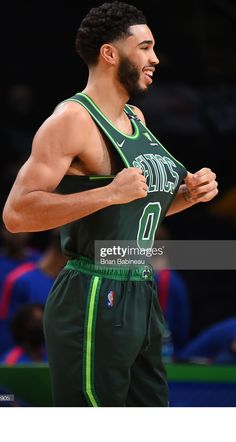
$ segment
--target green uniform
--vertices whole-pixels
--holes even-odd
[[[140,248],[148,248],[152,246],[156,229],[164,218],[187,171],[160,143],[134,113],[131,106],[126,105],[124,110],[127,114],[133,126],[133,134],[129,136],[116,129],[88,96],[79,93],[69,99],[77,102],[88,111],[100,129],[110,142],[115,158],[122,161],[121,167],[141,167],[149,188],[147,196],[126,204],[107,207],[61,228],[62,249],[69,259],[67,264],[58,277],[50,293],[46,304],[44,322],[52,384],[54,404],[58,406],[166,406],[168,402],[168,391],[165,370],[161,358],[162,335],[164,327],[163,317],[158,304],[152,270],[140,267],[134,268],[97,268],[94,264],[94,245],[96,240],[135,240]],[[113,180],[112,176],[67,176],[60,182],[57,191],[63,194],[69,194],[91,189],[106,185]]]

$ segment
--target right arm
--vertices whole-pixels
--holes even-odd
[[[78,156],[83,152],[84,146],[88,141],[89,135],[93,128],[93,124],[84,112],[78,111],[68,107],[63,109],[62,105],[62,109],[45,121],[36,134],[33,141],[32,152],[27,162],[23,165],[18,174],[5,204],[3,212],[3,219],[7,229],[13,233],[22,232],[33,232],[51,229],[58,227],[81,218],[113,204],[126,203],[138,198],[145,197],[147,193],[147,186],[140,170],[133,168],[122,170],[110,184],[104,187],[77,193],[66,195],[54,193],[55,189],[67,171],[74,157]]]

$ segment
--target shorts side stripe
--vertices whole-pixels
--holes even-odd
[[[90,406],[96,407],[101,405],[100,404],[96,394],[94,387],[94,360],[95,338],[95,333],[97,310],[98,300],[101,283],[101,278],[97,276],[93,276],[91,280],[88,296],[86,311],[85,326],[84,346],[83,365],[83,387],[86,398]]]

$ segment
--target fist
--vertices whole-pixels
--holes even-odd
[[[140,168],[130,167],[131,168],[126,168],[117,174],[112,183],[108,186],[111,193],[112,201],[113,199],[113,204],[122,204],[130,202],[137,199],[147,197],[148,187],[146,183],[146,180]]]
[[[184,197],[187,202],[193,203],[203,202],[207,202],[213,199],[218,193],[218,183],[216,180],[216,174],[208,168],[203,168],[193,174],[189,172],[184,180],[185,184]]]

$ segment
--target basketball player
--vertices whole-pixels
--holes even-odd
[[[135,240],[139,246],[152,241],[156,229],[165,216],[178,212],[200,202],[210,201],[217,193],[216,175],[207,166],[192,174],[164,148],[146,126],[143,114],[137,107],[127,104],[137,93],[146,91],[151,84],[159,61],[154,51],[154,38],[141,11],[126,3],[115,1],[92,9],[83,20],[77,32],[76,43],[77,52],[89,68],[88,82],[84,90],[59,104],[53,113],[40,127],[34,138],[31,156],[20,170],[4,208],[3,218],[8,229],[13,232],[32,232],[61,227],[62,249],[69,260],[54,284],[46,304],[44,322],[54,402],[55,406],[138,406],[151,407],[168,405],[168,389],[165,370],[161,358],[163,319],[157,300],[152,270],[148,268],[94,267],[94,240]]]

